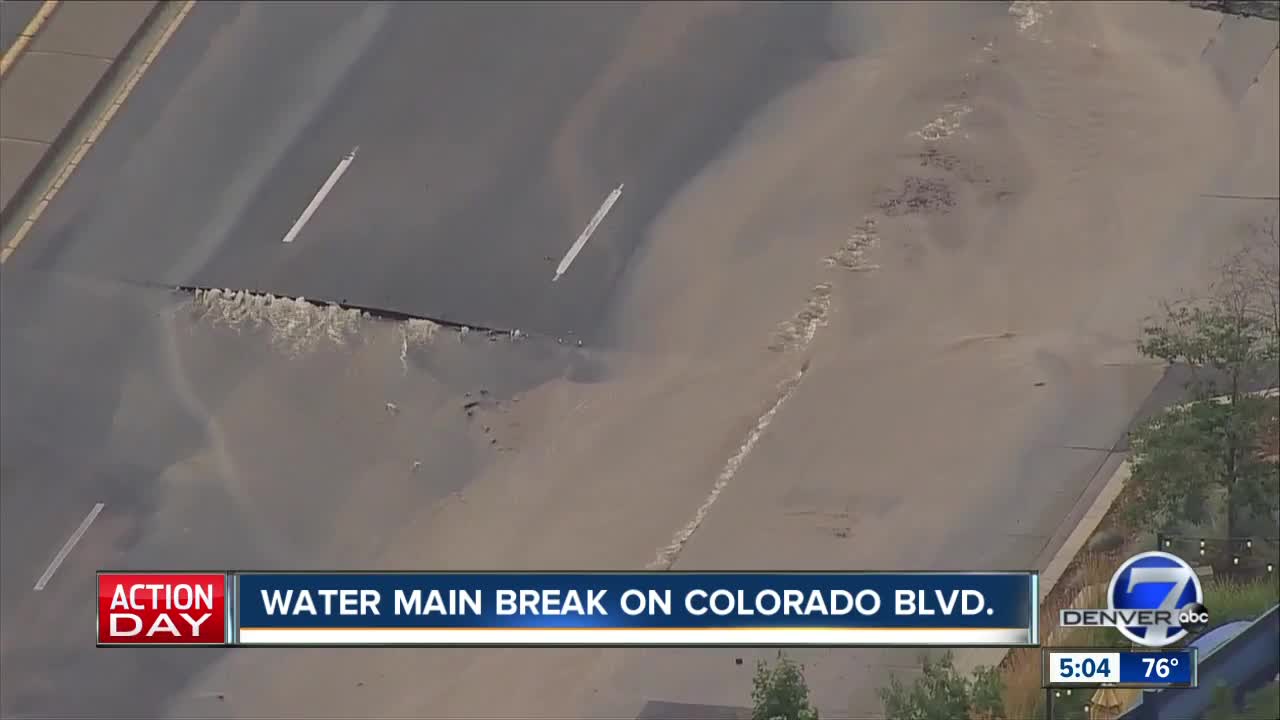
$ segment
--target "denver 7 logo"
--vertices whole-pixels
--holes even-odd
[[[1143,610],[1154,611],[1154,621],[1138,626],[1118,626],[1117,629],[1131,641],[1145,646],[1158,647],[1169,645],[1184,637],[1195,622],[1183,622],[1184,611],[1200,605],[1203,600],[1203,590],[1194,569],[1179,557],[1164,552],[1150,552],[1137,555],[1126,561],[1113,576],[1108,593],[1111,610]]]

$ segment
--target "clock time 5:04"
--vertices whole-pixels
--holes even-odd
[[[1103,651],[1091,652],[1075,651],[1071,652],[1051,652],[1048,665],[1049,684],[1099,684],[1120,682],[1120,653]]]

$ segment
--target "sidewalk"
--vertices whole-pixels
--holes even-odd
[[[80,116],[110,79],[112,66],[127,52],[163,4],[154,0],[96,0],[92,2],[68,0],[58,3],[34,37],[8,67],[0,81],[0,222],[8,222],[10,212],[34,189],[29,186],[38,178],[49,158],[57,154],[58,145],[70,134]]]

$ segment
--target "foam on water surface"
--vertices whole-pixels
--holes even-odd
[[[273,346],[288,354],[299,354],[315,350],[323,345],[344,346],[357,337],[364,322],[370,318],[364,313],[335,306],[312,303],[303,298],[292,298],[241,291],[212,289],[195,291],[191,304],[196,320],[240,332],[247,331],[266,332]]]

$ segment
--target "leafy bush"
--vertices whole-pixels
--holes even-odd
[[[788,658],[780,651],[773,666],[764,661],[759,662],[753,681],[753,703],[752,720],[818,720],[818,712],[810,703],[808,689],[803,674],[803,667]]]
[[[948,652],[936,662],[928,659],[923,660],[923,675],[908,688],[896,677],[891,678],[889,686],[879,692],[888,720],[955,720],[966,718],[993,720],[1004,717],[1003,696],[1003,683],[996,668],[979,667],[967,678],[956,670],[952,653]]]

